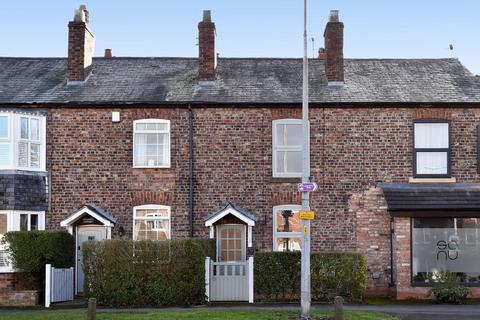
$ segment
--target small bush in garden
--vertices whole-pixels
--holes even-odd
[[[430,281],[432,284],[432,292],[436,298],[438,302],[443,303],[463,303],[467,298],[470,292],[469,289],[459,284],[459,277],[457,274],[448,272],[441,272],[433,275]]]
[[[84,291],[87,297],[95,297],[100,304],[114,306],[156,306],[201,304],[205,302],[205,257],[209,256],[213,259],[215,255],[214,241],[206,239],[177,239],[179,240],[152,241],[110,240],[101,242],[93,241],[84,243],[83,252],[85,279],[85,286]]]
[[[311,277],[312,301],[331,301],[335,296],[340,295],[351,301],[357,301],[362,299],[366,288],[366,262],[362,254],[347,252],[328,252],[324,253],[311,253]],[[290,301],[299,299],[300,285],[301,254],[297,252],[262,252],[255,254],[254,265],[255,296],[256,300],[271,301]]]
[[[22,272],[19,276],[26,289],[42,290],[43,286],[45,269],[45,264],[51,264],[55,267],[62,268],[72,267],[74,263],[75,250],[74,240],[73,236],[66,232],[62,231],[15,231],[6,233],[3,239],[4,243],[8,244],[9,257],[14,267]]]

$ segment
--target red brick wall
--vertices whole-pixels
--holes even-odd
[[[480,182],[476,169],[476,128],[480,120],[480,110],[469,108],[444,108],[433,111],[428,105],[415,108],[366,107],[323,108],[313,107],[310,112],[311,134],[311,170],[321,190],[313,193],[311,206],[317,213],[312,225],[312,251],[358,250],[366,253],[371,271],[384,271],[388,266],[387,230],[389,219],[382,197],[374,187],[380,182],[407,182],[412,175],[412,132],[413,120],[418,118],[447,117],[451,121],[452,135],[452,175],[460,182]],[[183,107],[166,106],[160,107],[117,108],[53,108],[47,125],[48,135],[47,155],[51,186],[51,208],[46,216],[48,228],[58,228],[61,220],[89,201],[97,204],[115,215],[130,237],[132,233],[132,207],[146,202],[159,201],[172,206],[172,234],[174,238],[188,236],[188,111]],[[257,215],[258,220],[253,233],[254,246],[260,250],[272,250],[272,210],[275,205],[300,203],[296,190],[299,179],[272,179],[272,120],[300,117],[300,107],[267,107],[203,108],[196,105],[193,109],[194,119],[194,140],[195,190],[194,236],[208,237],[208,230],[204,225],[204,218],[227,201],[236,202]],[[145,118],[171,119],[172,164],[170,169],[132,169],[132,147],[133,121]],[[380,280],[369,280],[370,289],[376,292],[387,291],[387,271]],[[113,110],[121,112],[121,123],[111,123],[111,114]]]

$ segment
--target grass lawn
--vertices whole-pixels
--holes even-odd
[[[96,315],[98,320],[152,320],[156,319],[169,320],[208,320],[225,320],[223,319],[240,320],[252,319],[259,320],[288,320],[295,319],[296,312],[280,310],[226,310],[186,309],[188,310],[173,311],[139,312],[134,313],[130,312],[100,312]],[[86,313],[78,311],[64,312],[66,311],[25,311],[15,312],[0,312],[0,320],[7,320],[13,319],[18,320],[82,320],[86,319]],[[367,312],[347,312],[346,320],[399,320],[398,318],[382,314]],[[315,312],[314,315],[320,317],[330,315],[324,312]]]

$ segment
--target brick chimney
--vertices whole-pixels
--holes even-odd
[[[332,10],[330,13],[329,21],[326,26],[324,34],[325,44],[325,72],[329,82],[344,82],[344,66],[343,45],[344,39],[343,35],[344,27],[343,23],[339,21],[339,17],[338,10]]]
[[[70,21],[68,25],[69,30],[68,41],[68,83],[71,84],[82,83],[87,80],[92,70],[92,61],[94,49],[94,36],[88,27],[89,19],[89,13],[85,5],[81,5],[75,12],[73,21]]]
[[[198,62],[199,70],[199,81],[214,81],[215,79],[216,58],[215,49],[215,24],[211,20],[211,11],[206,9],[203,13],[203,20],[198,24],[199,34],[199,58]]]

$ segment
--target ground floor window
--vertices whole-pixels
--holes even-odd
[[[45,230],[45,212],[21,211],[0,211],[0,272],[7,272],[11,270],[7,257],[7,248],[8,248],[6,244],[1,244],[1,240],[6,233],[10,231],[26,231]]]
[[[134,207],[134,240],[165,240],[171,238],[170,230],[171,225],[170,218],[170,206],[154,205],[146,205],[142,206]]]
[[[297,205],[283,205],[274,207],[273,214],[273,251],[297,251],[301,250],[302,233],[301,232],[301,221],[299,217],[299,211],[301,210],[301,206]]]
[[[414,283],[422,284],[427,284],[437,280],[441,277],[442,273],[448,272],[457,274],[460,282],[469,283],[480,283],[480,218],[413,218],[412,239],[412,275]]]

